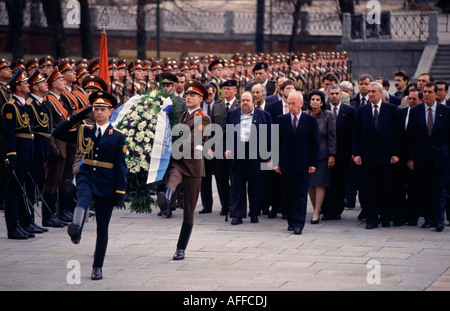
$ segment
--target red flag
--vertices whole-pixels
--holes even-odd
[[[99,62],[99,76],[105,81],[108,86],[108,92],[110,92],[110,83],[109,68],[108,59],[107,40],[107,36],[105,31],[103,31],[101,35],[100,53]]]

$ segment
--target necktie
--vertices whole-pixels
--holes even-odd
[[[297,119],[296,116],[294,116],[293,123],[293,131],[295,134],[296,128]]]
[[[377,128],[378,124],[377,125],[378,121],[378,116],[379,114],[378,109],[378,105],[374,105],[374,111],[373,115],[374,119],[375,128]]]
[[[433,122],[432,109],[430,108],[428,108],[428,118],[427,123],[428,133],[430,137],[431,135],[431,134],[433,126]]]
[[[100,141],[101,137],[102,137],[101,128],[98,128],[97,141]]]
[[[209,117],[211,114],[211,105],[209,104],[207,104],[207,113]]]
[[[289,111],[288,106],[286,103],[284,106],[284,114],[287,114]]]
[[[365,97],[362,97],[361,102],[361,106],[365,104]]]
[[[337,107],[334,107],[333,111],[334,109],[334,114],[336,120],[338,115],[337,108]]]

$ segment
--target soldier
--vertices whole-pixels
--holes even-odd
[[[183,207],[183,220],[175,254],[174,253],[173,260],[182,260],[185,256],[185,250],[189,241],[193,226],[194,211],[197,203],[201,185],[201,181],[204,174],[203,146],[207,138],[203,132],[206,125],[210,124],[210,118],[202,112],[200,105],[203,100],[207,99],[208,95],[205,87],[201,82],[194,80],[190,80],[185,85],[186,102],[189,109],[180,116],[179,122],[190,128],[190,134],[187,135],[188,139],[184,140],[186,135],[182,136],[175,141],[182,140],[178,144],[179,152],[183,152],[180,150],[190,150],[188,157],[178,159],[172,158],[168,173],[169,178],[165,190],[157,193],[157,203],[160,208],[162,213],[167,216],[171,214],[171,204],[175,190],[180,183],[184,184]],[[201,145],[195,145],[197,135],[202,138]]]
[[[119,106],[123,104],[129,99],[129,95],[127,91],[126,85],[127,79],[127,60],[125,59],[118,59],[117,62],[117,68],[118,76],[114,75],[114,80],[112,93],[116,98],[120,98],[121,99],[117,101]]]
[[[253,86],[256,84],[261,84],[266,88],[267,94],[268,96],[276,94],[276,83],[268,78],[268,64],[263,62],[260,62],[256,63],[252,70],[253,73],[255,77],[255,81],[250,82],[246,85],[246,89],[247,91],[251,91]]]
[[[55,215],[58,209],[58,190],[62,184],[63,173],[67,156],[67,144],[60,140],[50,136],[50,144],[49,157],[44,166],[45,174],[44,180],[43,195],[44,199],[49,207],[50,211],[46,213],[43,212],[47,210],[43,210],[42,223],[44,227],[63,227],[65,223],[59,220]],[[61,101],[61,95],[65,88],[63,77],[59,71],[56,68],[48,78],[47,81],[49,88],[49,92],[47,96],[47,106],[50,112],[51,128],[55,128],[62,121],[69,117],[69,112]]]
[[[35,71],[39,69],[38,60],[37,58],[31,58],[25,63],[25,67],[27,74],[27,76],[31,77],[34,73]]]
[[[306,81],[305,77],[303,77],[301,69],[301,63],[299,58],[297,55],[293,55],[290,59],[290,65],[291,69],[289,73],[288,78],[292,80],[297,83],[298,89],[302,94],[305,98],[306,92],[305,85],[306,87]]]
[[[55,62],[53,57],[49,55],[48,55],[41,57],[38,61],[39,69],[42,74],[43,74],[45,78],[48,78],[53,71]]]
[[[22,69],[18,69],[12,77],[7,83],[10,87],[12,94],[11,99],[2,107],[2,128],[4,144],[2,152],[7,170],[7,186],[5,204],[5,216],[8,239],[26,239],[34,237],[33,232],[37,232],[34,226],[34,222],[31,214],[30,207],[25,200],[25,182],[28,170],[32,160],[33,148],[32,117],[24,100],[30,91],[29,85]]]
[[[100,60],[98,58],[90,61],[88,68],[89,73],[93,75],[98,75],[100,66]]]
[[[216,95],[215,100],[222,100],[223,98],[221,87],[223,75],[224,61],[221,59],[216,59],[209,64],[208,69],[211,73],[211,77],[208,83],[212,85],[213,85],[216,90]]]
[[[133,60],[128,66],[128,73],[129,73],[131,77],[131,81],[127,88],[130,94],[130,96],[134,96],[135,95],[140,94],[146,89],[142,89],[140,84],[139,81],[143,80],[144,73],[141,60],[137,59],[138,60]]]
[[[97,234],[91,280],[99,280],[103,278],[102,270],[108,242],[108,228],[114,206],[119,206],[123,205],[126,188],[128,171],[125,161],[126,148],[125,135],[110,124],[109,119],[117,103],[114,97],[108,93],[100,91],[94,93],[89,97],[92,107],[85,108],[77,114],[60,123],[53,133],[55,137],[68,142],[77,144],[83,155],[83,162],[76,177],[78,203],[74,211],[73,221],[68,225],[68,234],[75,245],[80,242],[86,212],[93,201],[95,203]],[[80,123],[93,109],[96,123],[92,125],[80,125],[74,131],[73,127]]]
[[[26,101],[33,118],[34,150],[32,160],[32,165],[30,166],[29,171],[31,178],[27,178],[27,191],[31,200],[36,192],[42,190],[40,186],[43,182],[44,172],[44,164],[48,158],[51,128],[50,117],[50,113],[47,107],[44,99],[48,91],[48,85],[42,74],[37,70],[27,79],[30,86],[30,94]],[[43,201],[41,209],[42,214],[48,213],[48,207],[44,205],[47,203]],[[48,231],[48,228],[39,228],[44,231]],[[37,185],[38,189],[35,188]]]
[[[9,87],[6,83],[10,80],[12,76],[12,72],[6,58],[0,58],[0,129],[2,125],[1,120],[1,112],[4,105],[6,103],[10,100],[11,94]],[[4,209],[5,202],[6,180],[6,174],[3,155],[0,158],[0,210]],[[4,132],[0,131],[0,152],[3,148],[3,133]]]

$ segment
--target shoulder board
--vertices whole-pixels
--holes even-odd
[[[11,104],[14,105],[15,103],[15,99],[11,97],[9,101],[8,100],[7,104]]]
[[[194,115],[194,116],[198,116],[199,115],[203,117],[204,116],[205,116],[204,112],[201,110],[199,110],[195,112]]]
[[[118,132],[122,134],[124,134],[122,131],[114,127],[113,129]]]
[[[26,101],[27,106],[28,105],[32,105],[33,99],[30,97],[28,97]]]

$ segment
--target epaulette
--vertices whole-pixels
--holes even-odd
[[[204,112],[201,110],[199,110],[195,112],[194,115],[194,116],[198,116],[199,115],[203,117],[204,116],[205,116]]]
[[[32,105],[33,99],[30,97],[28,97],[26,101],[27,106],[28,105]]]
[[[122,131],[114,127],[113,129],[118,132],[122,134],[124,134]]]

